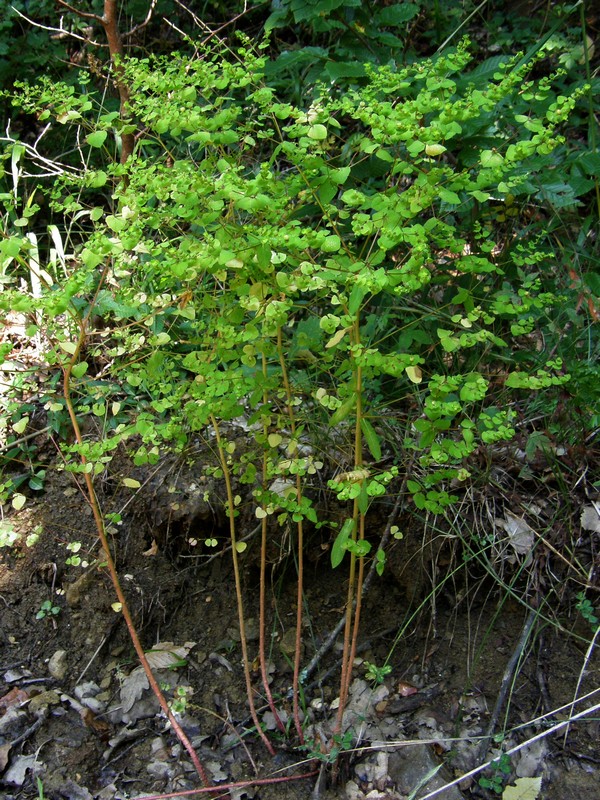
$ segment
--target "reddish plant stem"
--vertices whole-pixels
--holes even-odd
[[[362,606],[364,575],[365,560],[362,556],[358,561],[358,571],[356,597],[352,638],[349,660],[349,668],[347,674],[347,680],[346,695],[349,689],[350,677],[352,668],[356,654],[360,621]],[[361,513],[359,521],[359,541],[364,540],[365,515]]]
[[[98,535],[103,549],[107,567],[134,648],[148,680],[150,686],[178,738],[187,751],[204,786],[209,787],[210,781],[189,740],[174,716],[153,674],[140,641],[122,588],[106,534],[104,522],[94,487],[91,472],[85,470],[83,475],[87,491],[87,499],[91,507]],[[77,362],[87,334],[87,323],[96,301],[107,272],[107,266],[102,275],[94,297],[86,315],[79,323],[80,330],[74,353],[67,365],[63,367],[63,395],[76,441],[80,445],[84,444],[71,396],[71,379],[73,367]],[[84,469],[89,462],[82,451],[79,456]]]
[[[64,0],[57,0],[58,4],[80,17],[97,23],[103,28],[107,41],[114,72],[115,82],[119,96],[121,121],[125,123],[128,116],[128,110],[127,106],[130,99],[130,91],[124,75],[122,60],[124,53],[123,45],[118,26],[118,15],[117,0],[104,0],[104,12],[102,16],[95,14],[81,11]],[[133,133],[122,132],[120,136],[121,140],[121,148],[120,163],[125,163],[133,152],[135,140]]]
[[[304,745],[304,736],[300,719],[299,698],[300,693],[299,688],[300,665],[302,649],[302,631],[304,595],[303,584],[304,561],[303,554],[304,545],[303,541],[304,537],[303,522],[300,518],[297,523],[297,603],[295,649],[293,677],[293,714],[294,722],[300,743]],[[293,400],[283,348],[282,331],[281,326],[277,328],[277,347],[287,403],[287,410],[292,437],[296,438],[296,424],[293,406]],[[296,498],[299,504],[302,499],[303,490],[300,475],[296,474]]]
[[[243,667],[250,713],[258,733],[263,741],[270,755],[275,756],[275,750],[265,733],[260,724],[254,701],[245,627],[245,616],[242,595],[240,569],[237,548],[237,538],[235,522],[235,505],[230,473],[217,419],[211,413],[210,420],[215,434],[216,442],[226,487],[232,555],[241,642]]]
[[[357,555],[351,550],[347,598],[346,605],[346,617],[340,686],[340,698],[334,733],[339,735],[342,731],[343,716],[348,696],[358,632],[361,604],[362,584],[364,573],[364,557],[359,558],[358,578],[356,574]],[[361,427],[362,413],[362,369],[360,365],[355,364],[356,421],[355,426],[354,455],[354,470],[359,471],[363,467],[362,448],[362,431]],[[358,497],[353,502],[353,517],[354,525],[351,539],[356,542],[358,536],[364,539],[364,514],[360,510]],[[358,315],[353,325],[352,336],[352,343],[359,346],[361,337],[359,320]],[[351,628],[354,613],[354,627]]]
[[[313,770],[313,771],[296,775],[258,779],[250,781],[246,781],[223,784],[218,787],[219,790],[228,792],[232,790],[241,789],[257,786],[262,786],[305,779],[317,776],[320,770]],[[179,792],[147,796],[142,796],[137,800],[167,800],[178,797],[189,797],[195,794],[204,794],[217,791],[217,786],[203,789],[185,790]]]
[[[281,733],[286,734],[285,727],[276,708],[272,695],[269,683],[266,656],[265,636],[266,614],[266,587],[267,527],[267,518],[262,519],[261,532],[260,573],[259,600],[259,660],[262,682],[266,698],[277,727]],[[263,457],[263,488],[266,489],[267,479],[267,451],[265,450]],[[262,357],[262,370],[266,384],[267,372],[267,361],[263,352]],[[268,404],[268,396],[266,390],[263,395],[263,402],[266,408]],[[266,422],[264,427],[265,441],[268,436],[268,428]]]

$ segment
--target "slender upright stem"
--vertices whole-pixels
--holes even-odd
[[[302,648],[302,631],[304,595],[303,586],[304,558],[304,536],[303,521],[299,518],[297,525],[297,600],[295,649],[293,680],[293,718],[300,742],[304,744],[304,737],[300,717],[299,701],[300,691],[300,684],[299,679]],[[296,437],[296,424],[293,403],[293,397],[289,380],[283,348],[282,331],[278,326],[277,335],[277,346],[284,388],[286,393],[287,411],[292,437]],[[296,473],[296,497],[299,504],[302,498],[302,483],[300,475]]]
[[[210,784],[208,776],[197,756],[191,743],[174,716],[153,674],[143,649],[121,586],[114,559],[111,552],[105,528],[104,520],[93,484],[92,471],[85,468],[93,465],[88,462],[84,453],[80,452],[80,460],[84,468],[83,475],[91,508],[107,567],[132,643],[150,686],[178,738],[187,751],[204,786],[209,788]],[[73,368],[77,362],[87,334],[87,324],[95,304],[107,271],[107,266],[102,275],[94,297],[85,317],[79,321],[79,335],[73,355],[63,369],[63,395],[76,441],[80,445],[84,444],[71,396],[71,380]]]
[[[260,573],[259,602],[259,661],[263,685],[268,704],[277,726],[281,732],[285,734],[285,727],[275,706],[269,683],[266,659],[265,634],[266,616],[266,560],[267,538],[267,517],[262,519],[261,534]],[[263,488],[266,488],[267,476],[267,453],[266,448],[263,455]],[[267,361],[263,352],[262,357],[262,372],[266,385],[267,369]],[[263,403],[266,407],[268,403],[268,397],[266,389],[263,395]],[[263,430],[266,441],[268,434],[266,421]]]
[[[275,750],[261,727],[254,702],[253,689],[250,672],[250,665],[245,628],[245,620],[241,584],[241,579],[237,547],[237,539],[235,521],[235,505],[230,472],[220,432],[220,428],[215,416],[211,414],[210,420],[215,432],[216,442],[226,487],[230,534],[232,549],[232,555],[241,642],[243,665],[248,703],[252,719],[261,738],[270,754],[275,756]]]
[[[340,686],[340,699],[334,732],[338,734],[342,732],[343,717],[348,695],[360,620],[362,585],[364,573],[364,557],[359,558],[357,578],[357,557],[355,552],[351,549],[346,608],[346,617]],[[359,363],[354,362],[354,371],[356,407],[356,416],[354,436],[354,469],[358,474],[362,469],[363,464],[362,453],[362,368]],[[360,504],[358,496],[353,502],[353,527],[351,538],[353,542],[364,538],[364,515],[360,509]],[[352,329],[352,345],[360,345],[360,319],[358,311]],[[356,597],[356,608],[353,607]],[[361,484],[366,479],[362,477]]]
[[[103,28],[107,41],[113,67],[116,85],[119,96],[121,121],[125,123],[129,114],[128,105],[130,98],[130,88],[125,78],[122,61],[124,54],[123,46],[118,24],[118,9],[117,0],[104,0],[104,12],[102,16],[92,13],[82,11],[64,0],[57,0],[58,4],[75,14],[83,19],[91,20],[99,24]],[[135,141],[133,133],[122,132],[120,136],[121,140],[121,149],[120,162],[125,163],[133,152]]]

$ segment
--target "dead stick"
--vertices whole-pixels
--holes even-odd
[[[534,623],[537,617],[537,611],[532,609],[529,613],[527,617],[517,644],[513,653],[506,666],[497,700],[485,735],[480,743],[478,751],[478,760],[483,760],[487,753],[490,741],[492,737],[511,684],[518,664],[521,658]]]

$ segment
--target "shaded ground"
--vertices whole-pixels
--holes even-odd
[[[384,575],[374,581],[364,602],[362,647],[352,688],[346,745],[374,748],[342,756],[337,787],[322,788],[322,797],[404,798],[444,762],[438,785],[468,771],[499,751],[497,741],[482,746],[509,660],[514,656],[515,671],[492,732],[507,730],[505,750],[565,719],[569,710],[555,711],[600,686],[597,649],[590,647],[591,629],[565,588],[562,594],[549,580],[552,575],[568,576],[563,561],[575,562],[593,578],[597,566],[597,533],[581,530],[574,550],[553,553],[552,540],[532,567],[518,551],[492,560],[511,589],[501,593],[480,562],[466,558],[464,545],[453,532],[424,527],[406,515],[404,540],[394,543]],[[9,519],[20,539],[0,552],[0,795],[8,800],[39,798],[38,778],[49,800],[128,798],[198,788],[197,777],[140,676],[121,615],[112,608],[115,597],[99,558],[92,516],[71,474],[55,472],[43,493]],[[339,641],[322,659],[304,690],[308,752],[272,733],[279,754],[273,760],[249,731],[230,559],[223,549],[226,530],[200,462],[186,465],[172,461],[152,470],[134,472],[124,461],[119,469],[142,483],[139,491],[124,488],[117,468],[97,484],[104,512],[123,515],[111,533],[123,582],[145,648],[154,650],[159,679],[215,783],[236,781],[308,769],[298,765],[328,737],[337,694]],[[542,798],[593,798],[597,790],[599,725],[597,713],[557,735],[546,738],[511,758],[506,780],[542,778]],[[283,715],[290,714],[290,641],[295,618],[295,581],[290,537],[277,531],[270,551],[269,620],[271,687]],[[330,571],[327,534],[310,539],[306,581],[307,617],[304,658],[307,664],[342,615],[346,575]],[[250,537],[244,557],[244,587],[251,655],[257,655],[258,543]],[[315,777],[303,781],[234,791],[233,797],[310,798]],[[499,796],[479,786],[477,778],[436,796],[444,798]],[[392,669],[380,687],[365,682],[365,662],[381,665],[387,660]],[[531,637],[522,636],[529,617],[522,599],[538,604],[545,591],[549,604],[541,604]],[[82,543],[76,554],[88,565],[65,565],[75,542]],[[241,532],[251,532],[253,515],[241,516]],[[382,530],[387,522],[382,509],[371,525]],[[182,667],[166,669],[174,653],[182,655]],[[597,694],[577,704],[576,711],[598,702]],[[202,543],[213,536],[219,542],[216,552]],[[269,726],[262,698],[256,695],[262,719]],[[27,548],[25,539],[38,531],[38,542]]]

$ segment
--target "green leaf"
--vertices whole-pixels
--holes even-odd
[[[337,425],[346,419],[352,412],[356,405],[356,396],[352,393],[332,415],[329,420],[329,425],[333,426]]]
[[[111,230],[118,233],[122,231],[127,225],[127,221],[121,217],[116,217],[113,215],[108,215],[106,218],[106,223]]]
[[[350,295],[348,306],[349,313],[354,315],[358,311],[367,292],[366,288],[358,284],[355,284]]]
[[[309,128],[307,133],[308,137],[314,140],[319,141],[324,141],[327,137],[327,129],[324,125],[320,124],[314,124]]]
[[[361,429],[367,443],[369,450],[375,461],[380,461],[382,456],[380,440],[375,430],[370,422],[365,418],[361,418]]]
[[[11,503],[14,509],[18,511],[18,510],[22,509],[26,502],[26,498],[22,493],[18,493],[13,496]]]
[[[364,65],[351,62],[344,62],[328,61],[325,67],[325,71],[332,82],[343,78],[365,77],[366,72]]]
[[[422,373],[421,369],[417,366],[406,366],[405,371],[407,376],[411,382],[417,384],[421,383],[422,379]]]
[[[96,170],[98,171],[88,173],[88,176],[90,183],[91,188],[100,188],[105,185],[108,179],[108,176],[106,172],[102,170]]]
[[[454,192],[448,189],[440,188],[439,191],[439,196],[442,201],[448,204],[455,205],[460,205],[461,201],[460,197]]]
[[[83,377],[86,373],[88,368],[88,363],[84,361],[85,362],[80,362],[72,367],[72,373],[75,377],[79,379]]]
[[[367,481],[363,480],[360,486],[360,492],[357,499],[357,503],[360,513],[364,515],[367,513],[369,507],[370,501],[368,490],[368,486]]]
[[[29,416],[23,417],[17,422],[12,425],[13,430],[19,435],[23,434],[29,422]]]
[[[333,544],[331,552],[331,562],[333,569],[340,565],[346,552],[346,543],[353,533],[354,529],[354,520],[349,517],[344,523]]]
[[[101,130],[89,134],[85,137],[88,144],[92,147],[97,148],[101,147],[104,143],[107,137],[107,131]]]
[[[341,185],[345,183],[348,178],[350,174],[350,167],[343,167],[345,168],[334,169],[329,173],[329,177],[332,182],[337,185]]]
[[[401,25],[413,19],[419,12],[419,6],[414,3],[407,2],[386,7],[378,11],[374,16],[374,21],[379,25],[393,27]]]
[[[322,252],[329,253],[334,253],[339,251],[341,247],[341,241],[338,235],[333,234],[325,237],[321,247]]]

